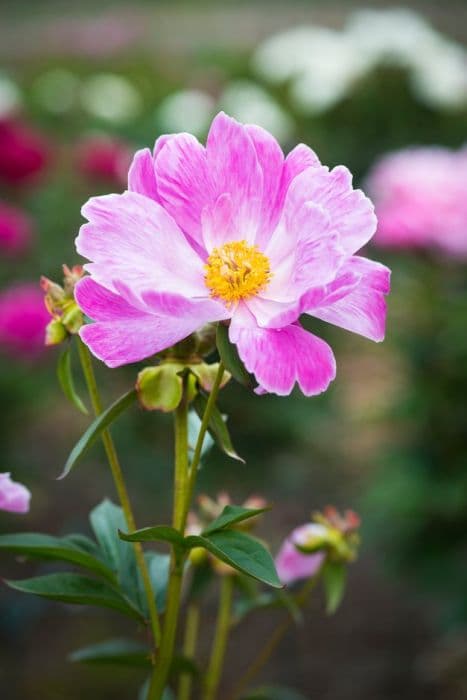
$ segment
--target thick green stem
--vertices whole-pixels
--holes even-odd
[[[173,656],[179,615],[184,564],[186,556],[173,549],[171,559],[171,567],[167,595],[167,607],[165,616],[161,643],[148,695],[148,700],[161,700],[167,681]],[[187,496],[188,476],[188,408],[185,394],[175,413],[175,464],[173,522],[173,526],[183,534],[184,530],[184,513]]]
[[[204,689],[203,700],[215,700],[222,673],[227,645],[229,632],[231,627],[231,612],[234,582],[234,576],[228,575],[222,578],[219,605],[217,622],[210,660],[204,683]]]
[[[130,532],[136,530],[135,520],[132,509],[121,466],[119,462],[114,443],[109,431],[105,430],[102,434],[102,440],[120,503],[122,507],[127,527]],[[156,603],[155,595],[152,586],[149,573],[141,543],[133,543],[137,563],[142,579],[145,591],[150,619],[150,623],[155,645],[159,645],[161,638],[161,630]],[[102,413],[102,405],[92,364],[92,360],[88,349],[78,337],[78,351],[93,410],[96,416]]]
[[[220,362],[214,384],[208,399],[206,407],[202,420],[193,456],[189,470],[188,481],[186,498],[183,512],[181,528],[184,531],[196,480],[201,457],[204,440],[217,399],[225,368],[222,362]]]
[[[191,661],[195,661],[195,655],[198,636],[200,616],[199,606],[195,603],[191,603],[187,607],[185,633],[183,647],[183,656]],[[180,700],[190,700],[192,685],[192,675],[190,672],[181,674],[177,698]]]
[[[289,615],[275,630],[270,638],[250,664],[247,669],[238,682],[228,700],[235,700],[240,697],[247,688],[256,675],[260,672],[280,643],[293,623],[293,618]],[[319,579],[319,573],[306,582],[299,593],[295,597],[296,604],[300,607],[304,606],[307,601],[309,596],[315,587]]]

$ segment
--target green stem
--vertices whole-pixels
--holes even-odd
[[[204,683],[204,691],[203,700],[215,700],[222,673],[227,645],[229,632],[231,627],[231,612],[234,583],[234,576],[227,575],[222,578],[217,622],[210,660]]]
[[[182,519],[181,528],[184,531],[196,480],[201,457],[204,440],[209,424],[214,407],[215,407],[220,387],[225,370],[222,360],[219,364],[218,371],[212,389],[210,393],[202,420],[193,456],[189,470],[187,490]]]
[[[102,434],[102,440],[120,503],[122,507],[127,527],[130,532],[136,530],[135,520],[132,509],[122,470],[118,458],[114,443],[109,431],[105,430]],[[147,601],[151,628],[155,644],[159,645],[161,638],[161,630],[156,603],[155,595],[152,586],[149,573],[141,543],[133,543],[137,563],[142,579]],[[96,416],[103,412],[102,405],[92,364],[92,359],[87,346],[77,337],[79,355],[89,394],[93,410]]]
[[[200,614],[199,606],[195,603],[191,603],[187,607],[185,633],[183,647],[183,653],[185,658],[194,661],[199,628]],[[192,684],[192,675],[190,672],[181,674],[178,692],[178,700],[190,700]]]
[[[253,660],[238,682],[228,700],[235,700],[240,697],[247,688],[256,675],[260,672],[280,643],[293,623],[293,618],[289,615],[276,629],[266,643]],[[307,601],[309,596],[315,587],[319,579],[319,573],[307,581],[295,598],[296,604],[300,607],[304,606]]]
[[[161,700],[167,681],[173,656],[179,615],[184,564],[186,556],[173,549],[171,559],[171,567],[167,595],[167,602],[161,643],[148,695],[148,700]],[[183,398],[175,412],[175,464],[173,526],[183,534],[184,530],[184,522],[183,518],[187,496],[188,474],[188,409],[185,391]]]

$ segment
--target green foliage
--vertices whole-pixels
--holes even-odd
[[[82,413],[86,415],[88,414],[88,410],[80,397],[76,391],[74,383],[71,365],[71,348],[69,345],[62,351],[57,364],[57,375],[59,382],[64,394],[69,401],[73,405]]]
[[[294,690],[280,686],[264,686],[266,687],[261,687],[249,692],[248,695],[242,696],[242,700],[309,700],[309,698]]]
[[[326,610],[329,615],[335,613],[342,601],[345,591],[347,576],[347,566],[339,562],[326,561],[323,566],[322,573],[323,583],[326,601]]]
[[[208,429],[220,449],[233,459],[245,463],[245,460],[239,456],[234,447],[226,424],[226,420],[222,415],[216,405],[212,411]],[[193,405],[200,418],[204,415],[207,403],[207,398],[200,392],[194,400]]]
[[[94,665],[112,665],[151,668],[150,649],[144,645],[130,639],[123,639],[120,638],[107,640],[81,648],[73,652],[69,657],[70,661]]]
[[[226,368],[238,382],[247,386],[252,386],[253,382],[251,376],[246,369],[238,354],[236,346],[230,342],[228,332],[228,327],[220,322],[217,327],[216,342],[218,351],[223,363]]]
[[[212,521],[208,527],[203,530],[203,535],[208,535],[216,531],[221,530],[257,516],[269,510],[269,507],[255,509],[251,509],[240,506],[230,505],[226,505],[219,517]]]

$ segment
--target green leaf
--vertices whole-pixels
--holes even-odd
[[[166,599],[169,575],[170,563],[170,555],[157,552],[147,552],[145,556],[148,566],[149,573],[154,591],[155,591],[157,608],[159,612],[164,612],[166,605]]]
[[[172,660],[170,671],[170,675],[175,676],[181,674],[188,674],[196,677],[200,675],[200,672],[196,664],[192,659],[187,657],[183,655],[175,655]]]
[[[72,543],[71,538],[60,538],[43,534],[33,533],[20,533],[0,536],[0,550],[9,551],[39,559],[64,561],[84,567],[114,583],[115,576],[112,570],[102,561]]]
[[[150,685],[150,679],[148,678],[141,688],[138,694],[138,700],[147,700],[148,693]],[[166,687],[163,692],[161,700],[176,700],[170,688]]]
[[[208,429],[214,438],[218,446],[230,457],[243,463],[246,463],[238,454],[234,448],[228,431],[226,423],[222,415],[215,405],[212,410]],[[207,399],[203,394],[199,393],[196,397],[193,402],[194,407],[201,419],[205,412],[207,404]]]
[[[188,448],[190,459],[192,459],[195,448],[198,438],[201,425],[201,420],[195,410],[190,410],[188,414]],[[204,438],[201,453],[201,459],[207,454],[214,444],[214,440],[208,430]]]
[[[251,376],[246,369],[239,356],[235,345],[230,342],[228,332],[228,327],[220,322],[217,326],[216,341],[217,348],[222,361],[226,368],[238,382],[247,386],[252,386],[253,382]]]
[[[96,665],[114,665],[151,668],[150,650],[148,647],[133,640],[123,639],[111,639],[79,649],[70,654],[69,659],[73,662],[77,662]]]
[[[262,582],[277,588],[282,587],[275,568],[274,562],[269,552],[259,540],[238,530],[220,530],[206,536],[189,536],[185,538],[185,546],[189,548],[203,547],[217,557],[237,570]]]
[[[291,689],[280,686],[269,686],[265,687],[261,687],[249,692],[248,695],[242,696],[241,700],[310,700],[307,697]]]
[[[347,575],[347,569],[345,565],[341,563],[327,561],[324,566],[322,572],[324,589],[326,600],[326,610],[328,614],[333,614],[339,606],[343,598],[345,590]]]
[[[57,366],[57,375],[60,385],[65,396],[80,412],[86,415],[88,414],[88,410],[82,400],[77,393],[74,384],[71,367],[71,348],[67,347],[60,355]]]
[[[134,388],[118,399],[94,420],[82,436],[71,452],[66,463],[62,473],[58,478],[61,479],[65,477],[89,448],[106,429],[136,400],[137,394]]]
[[[220,516],[213,521],[211,523],[202,533],[204,536],[214,532],[231,526],[256,516],[270,509],[268,507],[253,509],[245,508],[241,506],[231,505],[226,505],[223,510]]]
[[[89,605],[113,609],[125,615],[137,619],[140,623],[144,619],[139,611],[134,607],[119,593],[104,582],[81,575],[70,573],[56,573],[17,581],[6,580],[5,583],[10,587],[21,592],[28,593],[70,604]]]
[[[181,534],[175,528],[168,526],[155,526],[153,527],[148,527],[137,530],[131,533],[125,533],[121,531],[119,533],[120,538],[128,542],[142,542],[165,541],[183,550],[185,540]]]

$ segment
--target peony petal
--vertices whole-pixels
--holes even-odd
[[[30,491],[23,485],[10,479],[10,473],[0,473],[0,510],[18,513],[27,513],[29,510],[29,506],[31,495]]]
[[[128,173],[128,190],[145,196],[159,202],[154,167],[153,156],[148,148],[137,151],[135,154]]]
[[[311,554],[306,554],[299,551],[294,543],[306,538],[307,535],[313,535],[317,528],[322,527],[313,523],[308,523],[295,529],[283,543],[275,559],[276,570],[280,579],[283,584],[287,585],[299,580],[309,578],[315,575],[321,566],[325,558],[324,552],[320,552]]]
[[[163,291],[171,291],[188,296],[205,296],[204,273],[202,261],[187,242],[183,234],[166,211],[154,201],[134,192],[126,192],[121,195],[109,195],[90,199],[81,211],[90,222],[82,226],[76,244],[78,252],[93,262],[85,267],[97,281],[110,289],[114,289],[113,280],[120,280],[126,284],[137,294],[151,288]]]
[[[195,137],[189,134],[181,133],[165,139],[160,145],[158,151],[155,155],[155,167],[157,186],[161,203],[185,233],[199,245],[203,246],[201,223],[201,215],[204,207],[212,203],[215,195],[209,175],[205,150]]]
[[[131,305],[127,300],[102,286],[89,276],[86,276],[79,281],[75,288],[75,298],[81,310],[90,318],[97,321],[118,321],[122,319],[137,319],[146,317],[148,313]]]
[[[305,395],[312,396],[325,391],[335,376],[336,369],[334,356],[329,345],[319,338],[306,331],[297,323],[280,329],[245,328],[238,325],[234,318],[231,324],[229,335],[231,342],[237,344],[239,354],[247,370],[253,374],[262,390],[280,395],[290,395],[296,381]]]
[[[384,340],[386,313],[386,305],[385,296],[390,290],[390,270],[381,264],[359,256],[354,256],[341,268],[341,275],[320,294],[315,291],[305,296],[302,306],[303,311],[323,320],[378,342]]]
[[[206,152],[209,172],[217,196],[227,193],[231,196],[233,219],[234,240],[246,240],[253,244],[260,228],[263,191],[263,174],[259,164],[254,145],[246,127],[221,112],[213,121],[208,135]],[[224,241],[224,232],[219,232],[220,237],[219,242],[220,246]]]

